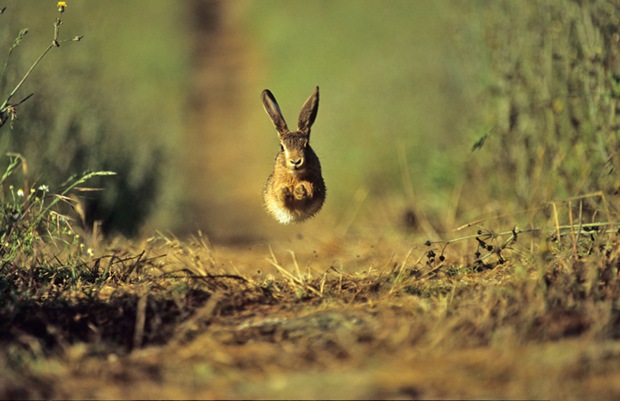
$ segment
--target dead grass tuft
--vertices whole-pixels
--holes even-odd
[[[4,396],[63,397],[77,394],[96,397],[153,396],[149,383],[165,388],[159,397],[234,397],[258,394],[294,396],[289,385],[302,373],[316,382],[305,389],[307,395],[356,394],[387,398],[413,394],[417,397],[485,396],[548,397],[557,394],[554,387],[537,380],[534,388],[527,385],[533,374],[519,367],[522,362],[542,376],[552,369],[551,379],[561,383],[568,377],[580,384],[570,396],[584,395],[596,376],[620,370],[605,352],[589,354],[591,369],[582,369],[580,357],[552,362],[537,366],[520,358],[520,349],[531,359],[547,353],[546,344],[577,344],[590,350],[615,345],[620,335],[618,233],[613,222],[586,223],[574,220],[572,224],[551,224],[549,228],[494,230],[477,225],[460,229],[474,232],[452,240],[415,245],[399,256],[386,244],[368,246],[363,264],[366,269],[352,268],[361,258],[351,258],[347,239],[329,239],[327,248],[319,242],[311,253],[270,247],[230,248],[213,246],[201,233],[185,241],[160,234],[141,243],[110,244],[107,251],[77,267],[3,265],[0,284],[5,298],[1,308],[0,338],[4,351],[0,360],[8,373],[0,382],[0,391]],[[361,391],[343,383],[338,390],[325,373],[345,369],[352,382],[371,380]],[[368,377],[380,377],[390,370],[392,388]],[[430,364],[455,364],[450,377]],[[612,387],[603,387],[594,392],[603,396],[613,392]],[[100,374],[107,386],[86,378]],[[599,363],[611,369],[600,372]]]

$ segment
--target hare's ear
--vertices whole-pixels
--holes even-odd
[[[319,100],[319,87],[317,86],[313,92],[303,105],[299,115],[298,126],[299,131],[303,132],[308,133],[316,118],[318,112]]]
[[[289,132],[286,122],[282,114],[279,106],[273,94],[267,89],[262,92],[261,98],[262,96],[263,105],[266,112],[269,116],[273,123],[278,133],[284,133]]]

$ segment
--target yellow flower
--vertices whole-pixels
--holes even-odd
[[[57,3],[58,11],[62,13],[67,6],[67,3],[64,1],[58,1]]]

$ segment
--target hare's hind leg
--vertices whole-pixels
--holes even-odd
[[[292,222],[294,218],[289,210],[290,205],[294,202],[294,196],[290,189],[286,186],[278,187],[274,185],[273,181],[269,181],[264,190],[263,197],[265,206],[268,212],[279,222],[283,224],[288,224]]]

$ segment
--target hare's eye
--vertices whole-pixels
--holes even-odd
[[[282,145],[280,145],[280,149],[283,153],[284,150],[284,146]]]

